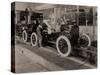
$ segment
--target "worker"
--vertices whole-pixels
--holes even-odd
[[[77,24],[76,20],[74,20],[72,21],[73,27],[72,25],[70,33],[71,37],[71,42],[73,47],[76,46],[78,46],[79,32],[79,26]]]
[[[38,46],[41,47],[45,44],[42,44],[46,41],[47,37],[46,38],[47,34],[46,36],[47,32],[47,25],[43,22],[41,22],[39,26],[38,25],[36,32],[37,30],[38,40]]]
[[[38,46],[41,47],[42,47],[42,24],[43,23],[39,24],[36,30],[38,38]]]
[[[27,8],[25,10],[25,15],[24,16],[25,20],[25,24],[28,24],[28,18],[29,12]]]

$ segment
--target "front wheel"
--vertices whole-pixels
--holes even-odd
[[[28,35],[25,29],[22,34],[22,38],[24,42],[26,42],[28,37]]]
[[[31,45],[33,46],[37,46],[37,42],[38,38],[37,40],[37,34],[33,32],[31,35]]]
[[[56,42],[56,47],[59,54],[64,57],[69,56],[71,52],[71,44],[69,40],[66,36],[61,35],[60,38],[59,36]]]

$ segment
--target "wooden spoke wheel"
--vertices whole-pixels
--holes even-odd
[[[60,35],[62,36],[59,36],[56,42],[56,47],[59,54],[64,57],[69,56],[71,52],[71,45],[69,40],[66,36]]]
[[[31,42],[32,46],[37,46],[37,34],[33,32],[31,35]]]
[[[86,47],[91,45],[91,41],[90,37],[86,34],[82,34],[79,39],[80,48],[81,47]]]
[[[25,29],[22,34],[22,38],[24,42],[26,42],[28,38],[28,35]]]

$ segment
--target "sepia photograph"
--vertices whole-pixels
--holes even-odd
[[[78,5],[58,4],[41,3],[27,2],[14,2],[12,3],[11,4],[11,72],[18,73],[40,72],[60,71],[76,70],[85,69],[95,69],[98,67],[97,62],[98,61],[97,56],[97,41],[98,37],[97,32],[98,22],[97,17],[98,13],[97,12],[98,8],[95,6],[86,6]]]

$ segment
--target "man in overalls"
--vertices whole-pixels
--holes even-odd
[[[78,46],[79,33],[79,26],[77,24],[76,20],[74,20],[72,21],[73,27],[72,25],[70,33],[71,37],[71,42],[73,47]]]
[[[36,30],[38,38],[38,46],[41,47],[42,47],[42,22],[37,28]]]
[[[39,26],[38,25],[36,32],[37,30],[38,39],[39,47],[41,47],[45,44],[42,43],[46,43],[47,39],[47,26],[45,22],[41,22]]]

